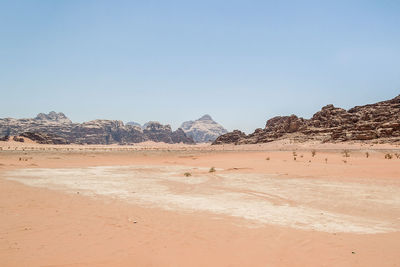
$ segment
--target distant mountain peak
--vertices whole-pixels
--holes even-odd
[[[39,113],[35,118],[35,120],[41,120],[57,122],[62,123],[72,123],[72,122],[64,113],[60,112],[58,113],[54,111],[52,111],[47,114],[43,113]]]
[[[142,125],[139,123],[132,121],[128,122],[127,121],[126,125],[136,126],[142,128]]]
[[[218,137],[223,134],[227,133],[227,130],[212,119],[210,115],[207,114],[194,121],[187,121],[182,124],[180,128],[185,132],[187,136],[192,137],[195,142],[199,143],[212,142]]]
[[[211,116],[207,114],[203,115],[200,119],[199,117],[198,121],[205,121],[208,120],[206,121],[211,120],[212,121],[213,120]]]

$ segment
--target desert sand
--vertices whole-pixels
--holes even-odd
[[[21,143],[0,141],[0,266],[400,266],[400,157],[400,147],[396,145],[294,143],[282,141],[259,145],[223,146],[197,145],[191,146],[144,143],[133,146],[121,146],[39,145],[31,142]],[[392,159],[385,159],[385,155],[391,155]],[[209,172],[213,166],[216,172]]]

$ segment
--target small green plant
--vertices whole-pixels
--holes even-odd
[[[369,152],[367,152],[365,154],[367,159],[368,157],[369,159]]]
[[[211,167],[209,171],[209,173],[213,173],[217,171],[216,170],[215,167]]]
[[[187,172],[186,173],[185,171],[184,176],[189,177],[191,176],[191,173]]]
[[[389,153],[388,153],[386,154],[385,155],[385,159],[392,159],[393,157],[393,155]]]
[[[314,149],[312,150],[311,151],[312,156],[313,158],[316,154],[316,150]]]
[[[350,153],[349,150],[346,149],[342,151],[343,157],[347,157],[346,158],[350,157]]]

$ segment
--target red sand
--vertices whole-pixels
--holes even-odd
[[[16,144],[10,142],[1,144],[3,150],[0,155],[0,266],[400,266],[400,231],[377,234],[332,233],[319,231],[303,230],[267,224],[252,229],[242,224],[245,219],[206,212],[167,211],[159,208],[145,207],[120,200],[101,196],[91,197],[43,188],[31,187],[5,179],[5,171],[26,168],[65,168],[95,166],[130,165],[177,165],[221,168],[226,173],[259,173],[279,175],[283,177],[301,177],[336,182],[348,182],[373,185],[389,186],[397,191],[400,187],[400,159],[384,160],[384,154],[398,147],[380,146],[293,144],[285,146],[278,144],[218,148],[205,146],[165,146],[161,148],[151,145],[134,148],[140,151],[104,151],[104,149],[122,149],[118,146],[103,147],[67,146],[63,148],[77,148],[72,151],[60,151],[61,146],[41,146],[33,144]],[[399,210],[381,210],[382,217],[400,220]],[[341,150],[346,147],[354,149],[348,158],[342,157]],[[317,148],[316,157],[311,156],[310,148]],[[234,149],[239,151],[211,151],[211,149]],[[28,151],[32,145],[37,149],[48,148],[40,151]],[[298,156],[294,162],[292,151],[296,148]],[[367,150],[371,153],[369,159],[364,155]],[[366,211],[352,210],[346,212],[370,212]],[[168,151],[168,149],[178,149],[181,151]],[[249,149],[261,151],[244,151]]]

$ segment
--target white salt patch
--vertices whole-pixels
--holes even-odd
[[[391,210],[400,215],[400,191],[399,187],[394,187],[325,181],[320,181],[313,179],[294,179],[274,177],[270,175],[252,174],[228,174],[224,173],[208,174],[206,168],[192,168],[184,166],[116,166],[67,169],[24,169],[7,172],[8,179],[18,181],[28,185],[66,191],[73,193],[79,192],[91,196],[96,194],[103,195],[124,199],[134,203],[146,204],[171,210],[204,211],[244,218],[264,224],[272,224],[308,230],[315,230],[329,232],[370,233],[380,233],[396,231],[400,231],[399,222],[387,218],[383,219],[379,215],[379,210]],[[378,215],[374,217],[336,211],[338,207],[351,212],[360,208],[366,209],[372,213],[376,210]],[[182,173],[194,171],[200,171],[205,174],[186,177]]]

